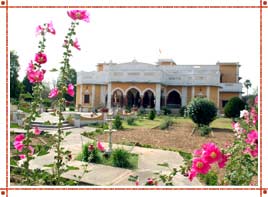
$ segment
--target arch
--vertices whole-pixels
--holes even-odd
[[[126,105],[131,108],[132,107],[140,107],[141,101],[140,92],[141,91],[136,88],[128,88],[126,92]]]
[[[180,96],[181,98],[181,94],[182,95],[180,91],[174,88],[170,90],[169,90],[166,95],[168,96],[172,91],[176,91]]]
[[[118,90],[122,92],[123,94],[124,95],[125,95],[125,91],[121,88],[117,87],[111,91],[111,94],[112,96],[114,92]]]
[[[144,95],[146,91],[149,91],[147,90],[151,91],[155,96],[155,91],[154,90],[150,88],[147,88],[143,90],[142,95]]]
[[[181,95],[178,90],[174,89],[173,89],[169,91],[167,95],[167,98],[166,103],[167,107],[172,108],[180,108],[181,106]]]
[[[143,96],[143,100],[142,105],[144,108],[154,108],[155,106],[155,96],[154,92],[149,89],[148,90],[144,92]]]
[[[119,107],[123,107],[124,102],[124,98],[123,91],[119,89],[115,89],[112,94],[111,101],[112,108],[113,107],[117,107],[115,106]]]
[[[142,94],[142,92],[138,87],[134,86],[130,86],[125,90],[124,94],[127,95],[128,91],[132,89],[136,89],[138,91],[141,96]]]

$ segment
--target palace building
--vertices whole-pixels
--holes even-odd
[[[241,97],[242,91],[242,85],[239,81],[239,63],[226,63],[218,62],[213,65],[178,65],[171,59],[161,59],[155,64],[142,63],[135,60],[131,62],[118,64],[114,63],[99,63],[97,66],[97,71],[87,72],[78,72],[77,77],[76,100],[76,106],[82,111],[87,111],[102,107],[106,107],[110,109],[117,107],[123,108],[127,106],[133,107],[154,108],[157,112],[163,107],[177,109],[188,104],[193,97],[205,97],[214,102],[219,109],[221,111],[230,98],[235,97]]]

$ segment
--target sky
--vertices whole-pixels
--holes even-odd
[[[242,83],[247,79],[251,79],[252,85],[250,92],[259,85],[259,9],[109,9],[105,9],[88,9],[90,16],[90,23],[81,22],[77,30],[77,37],[81,47],[81,52],[73,48],[73,57],[71,60],[72,67],[79,71],[89,71],[96,70],[97,63],[114,61],[116,63],[130,62],[134,59],[141,62],[150,63],[155,63],[160,58],[169,58],[174,60],[178,65],[189,64],[216,64],[216,62],[238,62],[241,64],[240,73]],[[19,60],[21,67],[19,75],[21,81],[25,75],[25,71],[30,60],[34,59],[34,55],[37,51],[37,46],[39,37],[35,35],[35,29],[37,25],[52,21],[56,30],[56,36],[48,35],[46,52],[48,57],[48,62],[43,66],[48,70],[55,68],[59,68],[59,63],[62,59],[62,46],[65,34],[72,20],[66,15],[67,9],[10,9],[9,13],[9,49],[16,51],[19,56]],[[48,73],[45,75],[45,80],[51,82],[57,78],[57,73]],[[160,49],[163,53],[158,53]]]

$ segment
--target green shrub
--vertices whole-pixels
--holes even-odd
[[[163,107],[162,110],[164,115],[168,115],[171,114],[171,110],[168,108],[167,107]]]
[[[231,118],[235,118],[240,116],[240,111],[244,109],[245,109],[245,103],[238,97],[235,97],[231,98],[225,106],[224,109],[224,113],[226,117]]]
[[[192,100],[188,106],[187,110],[189,116],[192,120],[195,123],[200,127],[204,125],[208,125],[216,118],[217,114],[217,109],[214,103],[204,98],[196,98]]]
[[[152,110],[150,111],[148,116],[149,120],[154,120],[156,116],[156,114],[155,110]]]
[[[119,148],[114,150],[113,150],[111,158],[112,158],[112,162],[113,166],[117,167],[126,168],[133,168],[133,164],[130,162],[131,154],[127,151],[123,149]]]
[[[125,111],[128,113],[132,112],[131,111],[131,107],[130,106],[126,106]]]
[[[169,118],[167,119],[165,119],[159,126],[160,129],[162,130],[167,129],[173,124],[173,120]]]
[[[144,108],[142,107],[138,109],[138,115],[144,115],[146,112]]]
[[[217,174],[213,171],[210,171],[206,174],[199,174],[200,179],[205,182],[206,185],[210,186],[214,186],[218,185],[218,178]]]
[[[115,119],[113,122],[113,126],[115,129],[119,129],[117,130],[123,129],[121,117],[118,115],[117,116],[116,114]]]
[[[127,120],[127,124],[130,125],[134,125],[135,124],[135,120],[137,120],[133,117],[128,117]]]
[[[199,132],[201,136],[206,136],[210,134],[212,130],[209,126],[205,125],[200,127],[199,128]]]
[[[184,106],[180,108],[179,112],[179,116],[184,117],[188,117],[187,110],[187,106]]]
[[[78,156],[82,158],[82,161],[87,162],[98,163],[102,163],[103,159],[103,157],[101,151],[96,147],[96,143],[95,142],[91,145],[93,145],[93,150],[90,151],[89,148],[89,146],[92,144],[88,143],[84,144],[82,150],[82,155],[80,156]]]
[[[69,109],[69,111],[75,111],[75,107],[74,106],[70,106]]]

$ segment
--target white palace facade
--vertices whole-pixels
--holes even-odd
[[[156,64],[141,63],[135,60],[131,62],[118,64],[114,63],[99,63],[97,66],[97,71],[86,72],[82,71],[77,73],[76,106],[81,110],[86,111],[102,107],[106,107],[110,109],[114,107],[133,107],[154,108],[158,112],[162,107],[175,108],[179,108],[186,105],[195,97],[205,97],[214,102],[221,111],[229,99],[236,96],[241,97],[242,89],[242,85],[239,81],[239,63],[233,62],[224,63],[218,62],[213,65],[178,65],[171,59],[160,59]]]

